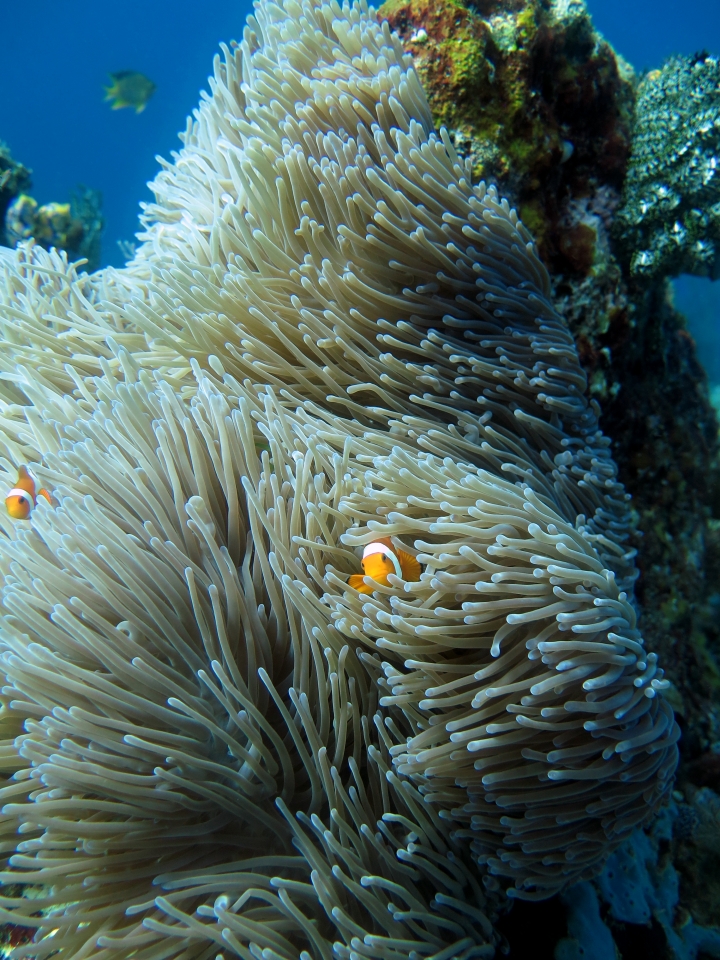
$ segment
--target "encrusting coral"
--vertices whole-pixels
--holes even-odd
[[[525,225],[532,231],[542,259],[553,274],[585,274],[599,261],[606,259],[595,223],[578,208],[601,210],[618,202],[630,144],[634,99],[632,70],[596,30],[584,0],[390,0],[378,11],[395,28],[423,83],[436,125],[446,126],[457,151],[471,160],[474,178],[494,181],[518,210]]]
[[[720,62],[703,51],[694,57],[672,57],[659,69],[646,74],[639,87],[636,108],[636,126],[622,203],[614,226],[618,244],[629,255],[631,275],[645,279],[688,273],[719,278],[720,272]]]
[[[31,247],[3,256],[0,434],[8,482],[27,461],[59,504],[39,504],[26,524],[1,517],[3,744],[3,846],[9,858],[2,882],[31,884],[38,896],[0,899],[2,918],[38,931],[14,956],[178,958],[490,957],[497,941],[491,922],[501,887],[514,897],[541,898],[596,873],[609,853],[662,803],[675,769],[677,732],[654,655],[645,653],[629,595],[634,577],[627,504],[569,333],[550,302],[549,282],[529,234],[505,201],[472,179],[443,130],[435,134],[423,90],[397,39],[365,4],[259,3],[240,46],[226,50],[176,159],[157,176],[142,245],[126,269],[81,277],[60,256]],[[387,535],[423,565],[418,583],[391,577],[369,596],[348,588],[347,576],[360,570],[355,548]]]
[[[32,238],[48,250],[53,247],[64,250],[74,259],[86,258],[88,271],[96,270],[100,264],[101,240],[103,228],[101,193],[80,185],[73,193],[69,203],[47,203],[39,206],[36,200],[27,193],[31,187],[31,171],[13,159],[6,145],[0,140],[0,246],[16,247],[20,242]]]
[[[50,202],[39,207],[34,198],[24,193],[19,194],[8,206],[4,219],[4,236],[10,246],[15,247],[23,241],[32,239],[47,249],[55,248],[64,250],[75,260],[83,258],[87,261],[87,270],[96,270],[100,263],[101,238],[103,226],[101,211],[101,196],[99,192],[80,186],[69,203]]]

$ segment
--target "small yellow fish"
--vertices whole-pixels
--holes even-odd
[[[142,73],[131,71],[122,71],[110,74],[111,85],[105,88],[105,100],[111,102],[113,110],[129,107],[133,107],[138,114],[142,112],[156,89],[156,85]]]
[[[13,519],[24,520],[28,518],[32,510],[36,506],[38,497],[44,497],[52,506],[54,502],[49,492],[44,488],[37,489],[36,478],[25,465],[18,468],[18,479],[14,488],[10,490],[5,499],[5,504],[9,514]]]
[[[361,563],[364,573],[350,576],[347,584],[361,593],[368,594],[372,593],[373,587],[363,581],[365,576],[370,577],[379,584],[385,586],[389,586],[388,575],[393,574],[408,582],[416,582],[420,580],[421,567],[417,559],[405,551],[395,548],[389,538],[383,538],[365,545]]]

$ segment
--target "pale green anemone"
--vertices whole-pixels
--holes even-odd
[[[634,576],[626,500],[569,334],[551,304],[548,278],[527,232],[494,190],[473,184],[444,133],[434,133],[424,93],[398,42],[365,4],[260,2],[240,46],[225,50],[175,161],[159,174],[137,257],[123,270],[82,276],[57,256],[31,247],[3,256],[0,436],[6,482],[27,461],[58,502],[39,505],[25,524],[2,517],[4,744],[3,843],[9,861],[2,880],[32,885],[40,899],[5,898],[2,917],[36,928],[35,939],[14,955],[80,960],[242,958],[463,958],[492,956],[497,939],[490,921],[500,896],[545,897],[598,871],[608,853],[662,803],[675,769],[677,733],[655,658],[644,651],[629,594]],[[423,576],[360,595],[345,583],[359,569],[358,546],[387,535],[419,557]]]

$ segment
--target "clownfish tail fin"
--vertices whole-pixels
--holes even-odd
[[[42,497],[53,507],[58,506],[55,500],[46,488],[41,488],[37,493],[36,499]]]

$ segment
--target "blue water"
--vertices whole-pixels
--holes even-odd
[[[14,156],[33,170],[33,193],[40,203],[65,200],[78,182],[103,191],[106,228],[103,247],[103,262],[121,264],[123,259],[116,241],[134,239],[139,201],[151,198],[146,186],[157,170],[155,155],[169,156],[207,78],[219,41],[240,38],[250,3],[245,0],[127,0],[117,5],[89,0],[35,0],[31,5],[3,2],[0,68],[0,138],[8,143]],[[720,54],[720,0],[590,0],[589,7],[601,32],[638,68],[657,66],[671,52],[693,53],[704,47]],[[133,69],[147,74],[157,85],[157,92],[140,116],[129,110],[112,111],[102,97],[108,73]]]
[[[251,3],[247,0],[125,0],[117,5],[96,0],[35,0],[30,4],[12,3],[2,2],[0,74],[0,140],[7,142],[14,157],[33,170],[33,194],[40,203],[67,200],[78,182],[102,191],[106,229],[103,241],[103,262],[120,264],[124,261],[116,241],[134,239],[140,201],[152,198],[145,184],[156,175],[158,153],[166,157],[180,146],[177,136],[206,83],[219,42],[240,38]],[[113,111],[103,97],[109,73],[132,69],[147,74],[158,88],[142,114],[126,109]]]
[[[654,68],[673,53],[693,54],[703,49],[720,56],[720,0],[587,0],[587,5],[597,27],[613,45],[616,50],[638,69]]]

